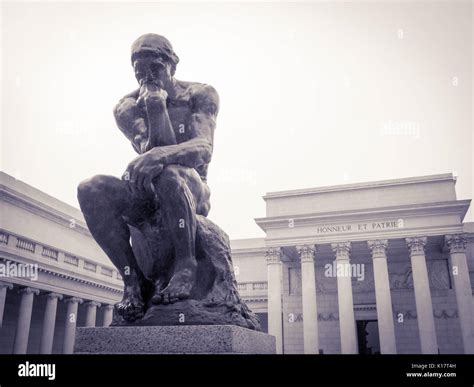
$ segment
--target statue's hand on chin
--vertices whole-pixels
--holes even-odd
[[[144,83],[141,85],[139,95],[137,100],[137,104],[141,109],[152,110],[158,110],[160,111],[166,109],[166,103],[168,96],[167,92],[163,88],[163,84],[160,80],[155,83]]]

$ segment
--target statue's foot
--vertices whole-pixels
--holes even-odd
[[[156,280],[154,284],[155,288],[154,289],[154,293],[150,301],[154,304],[158,304],[162,303],[163,299],[162,291],[163,291],[166,286],[166,284],[165,280],[160,278]]]
[[[192,289],[194,284],[196,271],[195,266],[186,267],[175,272],[170,281],[167,287],[160,293],[162,297],[161,303],[166,304],[173,303],[183,299],[189,298]]]
[[[145,313],[145,305],[142,298],[140,290],[138,290],[134,287],[130,286],[126,286],[124,294],[122,301],[116,304],[117,311],[119,315],[123,317],[127,321],[132,322],[143,317]]]

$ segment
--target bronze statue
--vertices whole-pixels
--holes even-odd
[[[206,218],[210,209],[210,191],[206,181],[208,166],[211,160],[213,148],[213,138],[219,106],[219,98],[215,88],[205,84],[177,80],[174,76],[179,59],[168,40],[158,34],[146,34],[137,39],[132,46],[131,60],[139,88],[122,98],[115,107],[114,114],[118,127],[129,140],[139,156],[130,162],[121,180],[112,176],[98,175],[81,183],[78,188],[78,200],[91,234],[116,266],[124,280],[124,297],[115,307],[115,324],[177,325],[181,323],[190,324],[220,324],[231,323],[259,330],[258,318],[240,300],[233,271],[228,238],[224,232]],[[175,321],[177,311],[180,319]]]

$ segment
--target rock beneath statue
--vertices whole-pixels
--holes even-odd
[[[258,318],[247,306],[240,297],[234,273],[229,239],[226,233],[206,217],[197,215],[196,248],[197,271],[196,280],[189,299],[179,301],[172,304],[163,304],[153,305],[150,299],[146,300],[147,306],[146,314],[142,319],[131,322],[123,319],[114,307],[113,326],[203,325],[236,325],[254,330],[260,330],[260,324]],[[131,227],[132,246],[138,262],[146,276],[153,278],[155,271],[161,274],[170,269],[166,266],[166,262],[173,262],[172,249],[167,246],[170,239],[158,213],[150,221],[137,227]],[[165,263],[158,267],[149,265],[150,261]],[[163,257],[164,252],[169,255]]]

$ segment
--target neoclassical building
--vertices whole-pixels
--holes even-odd
[[[474,267],[474,228],[472,223],[462,223],[471,200],[457,200],[455,189],[456,179],[450,174],[410,178],[270,193],[264,197],[266,204],[266,217],[255,220],[265,232],[268,292],[268,311],[269,333],[276,336],[278,353],[468,353],[474,353],[474,317],[472,287]]]
[[[474,223],[462,223],[471,201],[456,199],[455,180],[451,174],[272,193],[265,195],[266,216],[255,221],[266,232],[266,238],[231,240],[234,269],[242,297],[259,316],[264,330],[276,336],[278,353],[474,353],[473,325],[474,321],[472,286],[474,267]],[[76,326],[109,326],[111,319],[112,305],[121,299],[123,284],[119,274],[90,235],[80,211],[0,171],[0,353],[72,353]]]

